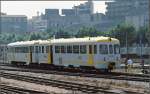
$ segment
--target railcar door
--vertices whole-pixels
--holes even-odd
[[[51,64],[53,63],[53,46],[51,44],[50,48],[50,52]]]
[[[51,45],[52,46],[47,46],[48,48],[47,47],[48,51],[48,64],[52,64],[53,62],[53,46]]]
[[[30,46],[29,49],[29,63],[32,63],[32,58],[33,48],[34,50],[33,46]]]
[[[93,45],[89,45],[89,49],[88,60],[88,64],[89,66],[93,66],[94,64],[94,60],[93,56],[94,58],[93,53]]]
[[[40,47],[36,46],[35,47],[35,63],[38,63],[39,61],[39,53]]]

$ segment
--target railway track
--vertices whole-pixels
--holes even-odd
[[[0,70],[13,71],[29,72],[37,73],[52,74],[64,75],[71,76],[77,76],[86,77],[101,78],[110,79],[121,80],[134,81],[145,82],[149,82],[150,80],[150,75],[146,74],[139,74],[123,73],[114,72],[108,73],[103,73],[105,72],[98,73],[94,72],[96,73],[92,72],[94,73],[87,73],[77,72],[79,73],[75,72],[66,72],[62,71],[50,70],[40,70],[36,69],[22,68],[11,68],[13,69],[9,68],[11,69],[5,68],[1,68]]]
[[[29,82],[39,84],[51,86],[56,87],[63,88],[69,90],[80,91],[84,93],[93,94],[102,94],[100,93],[109,94],[120,94],[120,92],[116,92],[111,90],[112,89],[107,88],[94,86],[92,85],[88,85],[76,83],[68,81],[64,81],[56,80],[48,79],[37,77],[28,76],[15,74],[10,73],[6,73],[2,72],[1,73],[0,77],[3,77],[9,79],[15,79],[17,80]],[[141,93],[130,91],[122,91],[126,94],[143,94],[145,93]],[[40,94],[38,93],[30,93],[33,94]],[[21,93],[19,94],[23,94],[25,93]],[[123,94],[122,92],[121,94]]]
[[[3,84],[0,84],[0,94],[49,94],[47,93],[42,92],[31,90],[29,90],[17,87],[7,85]]]

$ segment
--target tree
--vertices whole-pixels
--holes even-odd
[[[76,37],[87,37],[85,36],[92,37],[104,35],[103,33],[97,30],[93,27],[87,28],[89,27],[83,27],[77,32]]]
[[[36,33],[31,33],[29,40],[36,40],[41,39],[41,38],[40,34]]]
[[[64,31],[65,30],[59,29],[59,31],[55,33],[55,38],[67,38],[71,37],[71,33],[70,35],[69,33]]]
[[[146,37],[148,41],[148,42],[150,46],[150,27],[149,27],[146,33]]]
[[[140,44],[140,40],[142,44],[144,44],[148,43],[148,37],[146,37],[146,33],[148,32],[148,28],[146,27],[141,27],[137,32],[136,43]]]
[[[129,46],[130,46],[135,42],[136,36],[136,32],[134,31],[136,31],[134,27],[130,25],[127,25],[124,24],[120,25],[116,25],[118,26],[110,31],[110,36],[116,38],[120,40],[120,42],[121,46],[125,46],[126,44],[126,40]],[[127,41],[126,39],[127,37]]]

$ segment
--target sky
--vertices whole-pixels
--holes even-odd
[[[28,18],[32,18],[32,16],[36,16],[37,15],[37,11],[41,12],[39,13],[44,13],[45,9],[47,8],[56,9],[54,8],[59,9],[69,9],[73,7],[74,5],[78,5],[87,1],[1,1],[1,12],[6,13],[9,15],[26,15]],[[94,1],[94,12],[105,13],[106,7],[105,2],[103,1]]]

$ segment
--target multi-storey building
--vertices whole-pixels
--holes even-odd
[[[108,18],[109,19],[113,19],[115,24],[116,24],[116,25],[124,22],[132,24],[138,29],[140,27],[144,26],[148,24],[148,13],[149,9],[148,8],[149,0],[117,0],[113,2],[106,2],[107,8],[106,15]]]
[[[45,18],[46,18],[48,22],[48,26],[46,27],[51,28],[51,27],[56,28],[66,28],[66,29],[70,28],[79,27],[74,29],[79,29],[82,25],[86,25],[91,24],[89,23],[96,20],[97,21],[96,19],[98,19],[102,16],[98,17],[100,15],[96,14],[96,16],[93,12],[94,8],[93,10],[93,4],[92,0],[88,0],[90,1],[83,3],[85,4],[81,4],[77,6],[75,6],[71,9],[62,9],[62,13],[61,11],[62,15],[61,13],[60,15],[57,9],[46,9],[45,12]]]
[[[48,19],[52,17],[59,16],[60,16],[59,13],[59,9],[45,9],[45,18]]]
[[[94,12],[93,1],[92,0],[88,0],[88,2],[86,2],[83,4],[77,5],[79,6],[74,6],[73,8],[75,11],[76,15],[89,14],[93,14],[94,13],[93,10]]]
[[[75,16],[76,14],[75,15],[75,10],[73,9],[62,9],[62,15],[69,16]]]
[[[27,17],[24,15],[1,15],[1,32],[21,32],[19,33],[23,32],[22,33],[27,31]]]
[[[43,16],[33,16],[35,17],[31,17],[33,18],[29,20],[28,23],[28,31],[31,32],[37,32],[46,31],[47,29],[47,20],[45,19],[40,18]]]

